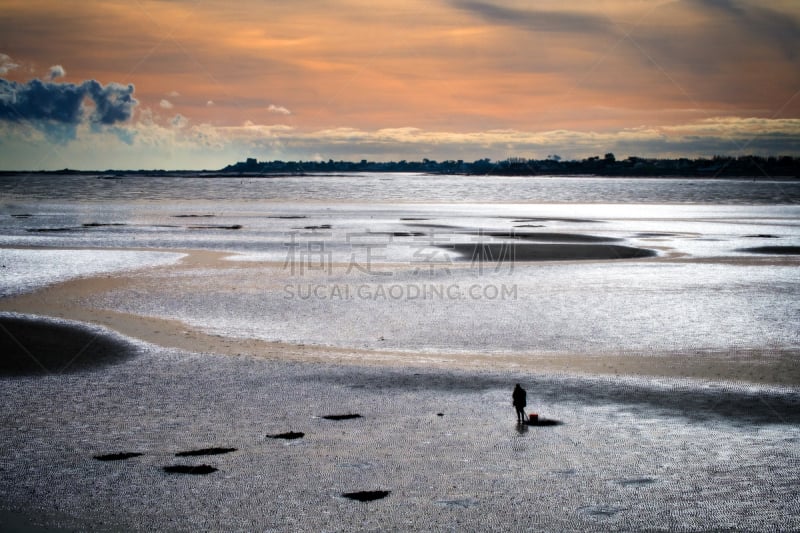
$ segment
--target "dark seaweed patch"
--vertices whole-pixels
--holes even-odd
[[[82,226],[87,228],[92,227],[96,227],[117,226],[124,226],[128,224],[122,223],[102,223],[92,222],[90,223],[83,223]]]
[[[120,453],[116,453],[93,456],[95,457],[93,458],[101,461],[110,461],[125,460],[130,458],[137,457],[143,455],[142,453],[132,452],[122,452]]]
[[[331,225],[329,224],[322,224],[320,225],[312,225],[303,227],[302,229],[308,230],[327,229],[331,229]]]
[[[761,254],[780,255],[800,255],[800,246],[760,246],[762,247],[745,248],[737,251]]]
[[[279,434],[267,435],[268,438],[277,439],[281,439],[292,440],[302,438],[306,435],[302,432],[295,432],[291,431],[289,432],[281,433]]]
[[[181,214],[177,215],[173,215],[172,217],[175,218],[208,218],[215,217],[215,215],[211,214]]]
[[[235,448],[231,448],[213,447],[211,448],[206,448],[202,449],[179,452],[174,455],[180,457],[189,456],[215,455],[229,453],[238,450]]]
[[[197,466],[189,465],[178,465],[164,466],[163,470],[168,473],[176,473],[196,475],[206,475],[218,470],[210,465],[202,464]]]
[[[344,493],[341,495],[346,498],[363,502],[376,500],[384,498],[388,496],[391,491],[380,490],[376,491],[363,491]]]
[[[29,232],[44,233],[66,232],[74,230],[76,228],[64,227],[58,227],[56,228],[30,228],[25,230]]]
[[[326,415],[321,417],[328,420],[343,420],[359,418],[363,416],[359,414],[344,414],[340,415]]]
[[[515,242],[511,243],[458,243],[440,246],[444,248],[451,249],[460,255],[462,259],[483,262],[543,261],[570,260],[609,260],[652,257],[658,255],[653,250],[616,245],[602,244],[567,243],[526,243]]]
[[[214,229],[231,230],[235,230],[242,229],[243,226],[239,224],[232,225],[192,225],[187,227],[190,229]]]

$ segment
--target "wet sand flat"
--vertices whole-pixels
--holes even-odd
[[[800,369],[795,351],[764,348],[712,353],[431,353],[318,346],[212,334],[178,320],[129,313],[96,304],[104,294],[153,293],[172,274],[250,268],[251,264],[223,261],[227,253],[188,251],[180,263],[131,272],[75,279],[0,300],[0,328],[7,357],[0,367],[0,396],[5,407],[0,450],[0,527],[61,528],[68,530],[338,530],[452,530],[455,524],[473,530],[791,530],[800,528],[797,481],[800,474]],[[517,427],[510,394],[517,381],[528,390],[528,410],[553,423]],[[743,264],[764,262],[759,257],[736,259]]]
[[[525,371],[466,370],[412,366],[387,367],[282,361],[163,349],[80,323],[46,320],[37,325],[73,330],[63,356],[80,350],[87,335],[101,337],[108,348],[131,354],[128,359],[71,373],[0,377],[4,419],[0,523],[85,530],[447,530],[459,522],[474,530],[621,530],[796,529],[800,524],[796,485],[800,447],[800,395],[795,388],[753,386],[685,380],[535,375]],[[559,424],[517,427],[510,395],[515,381],[528,389],[528,410]],[[185,451],[224,450],[228,453],[193,456]],[[96,460],[108,454],[126,454],[125,460]],[[281,434],[303,435],[292,439],[269,438]],[[344,412],[361,416],[328,419]]]

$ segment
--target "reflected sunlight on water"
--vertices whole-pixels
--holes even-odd
[[[182,320],[210,331],[236,336],[345,346],[423,351],[545,352],[670,351],[798,348],[799,292],[796,263],[777,264],[793,255],[757,255],[744,249],[767,246],[788,250],[800,244],[798,183],[737,180],[578,178],[523,178],[405,175],[261,178],[132,178],[110,180],[65,176],[3,177],[0,186],[8,192],[0,216],[0,245],[17,246],[227,250],[232,254],[227,266],[152,275],[152,286],[102,295],[101,304],[110,308]],[[5,278],[5,293],[69,277],[174,260],[140,253],[4,251],[13,267]],[[574,257],[593,257],[593,261],[529,262],[522,259]],[[624,254],[641,258],[654,251],[656,258],[607,262]]]

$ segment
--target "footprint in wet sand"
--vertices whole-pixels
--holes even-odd
[[[341,495],[346,498],[363,502],[372,501],[384,498],[388,496],[391,491],[379,490],[375,491],[363,491],[344,493]]]
[[[223,454],[233,452],[238,450],[235,448],[231,448],[213,447],[211,448],[206,448],[202,449],[179,452],[174,455],[178,457],[191,456],[214,455]]]
[[[113,453],[111,454],[97,455],[93,458],[102,461],[110,461],[125,460],[130,458],[137,457],[143,455],[142,453],[134,452],[121,452],[119,453]]]

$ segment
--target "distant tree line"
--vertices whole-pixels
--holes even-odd
[[[551,155],[544,159],[531,159],[514,157],[499,161],[484,158],[469,162],[461,160],[436,160],[376,162],[367,160],[355,161],[259,161],[255,158],[229,165],[219,170],[127,170],[81,171],[69,169],[35,172],[74,175],[94,175],[100,173],[102,178],[109,178],[136,175],[175,177],[194,176],[219,177],[246,175],[262,177],[347,172],[412,172],[434,174],[529,176],[546,175],[573,176],[579,175],[644,177],[648,176],[793,178],[800,179],[800,157],[786,156],[715,156],[711,158],[679,158],[665,159],[630,156],[623,160],[617,160],[612,152],[601,156],[594,156],[579,160],[563,160],[557,155]],[[0,175],[17,175],[20,171],[0,171]]]
[[[617,160],[613,153],[607,153],[603,157],[595,156],[579,160],[564,161],[557,154],[543,159],[509,158],[498,162],[487,158],[468,162],[461,160],[436,160],[377,162],[365,160],[357,161],[268,161],[260,162],[253,158],[227,166],[218,172],[226,174],[301,175],[308,173],[350,172],[420,172],[438,174],[528,176],[535,175],[657,176],[687,176],[720,177],[749,176],[758,177],[800,177],[800,158],[791,156],[765,157],[752,155],[735,157],[726,156],[692,159],[687,158],[667,159],[647,158],[632,156],[622,160]]]

